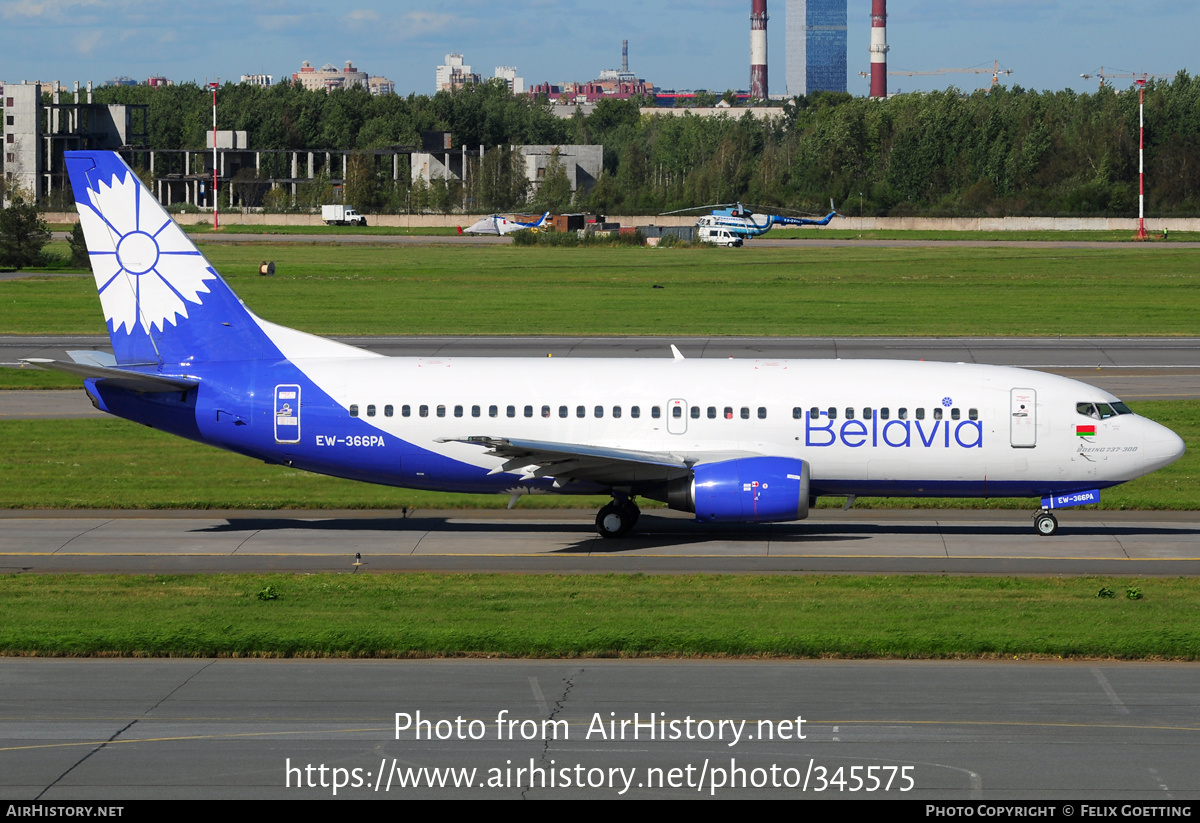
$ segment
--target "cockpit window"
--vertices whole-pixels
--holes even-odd
[[[1132,412],[1124,403],[1118,402],[1112,404],[1102,403],[1091,403],[1086,402],[1077,404],[1076,408],[1078,413],[1095,419],[1106,419],[1123,414],[1132,414]]]

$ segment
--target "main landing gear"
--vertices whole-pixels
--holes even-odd
[[[1042,536],[1052,536],[1057,533],[1059,526],[1058,522],[1054,515],[1047,509],[1043,509],[1034,515],[1034,527],[1038,534]]]
[[[596,517],[596,526],[600,535],[605,538],[616,538],[625,536],[635,525],[641,512],[632,498],[620,498],[614,497],[613,501],[601,508]]]

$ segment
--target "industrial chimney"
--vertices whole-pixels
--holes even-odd
[[[622,39],[622,59],[621,72],[624,74],[628,73],[628,43],[627,39]]]
[[[870,98],[887,98],[887,66],[886,55],[889,49],[886,39],[886,0],[872,0],[870,60]]]
[[[750,17],[751,23],[750,58],[750,98],[764,100],[768,97],[767,53],[767,25],[768,17],[766,0],[751,0],[752,8]]]

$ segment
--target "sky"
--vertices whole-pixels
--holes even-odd
[[[237,81],[242,74],[261,73],[285,79],[306,59],[316,67],[353,61],[357,69],[392,79],[399,94],[432,94],[436,68],[448,53],[460,53],[475,72],[490,78],[496,66],[515,66],[527,84],[593,80],[603,68],[620,68],[621,39],[629,39],[630,70],[659,87],[682,89],[749,88],[749,0],[519,0],[384,1],[216,0],[189,4],[163,0],[0,0],[0,81],[104,81],[122,74],[140,81],[157,74],[176,82]],[[889,70],[991,67],[993,59],[1014,72],[1001,80],[1027,89],[1093,91],[1099,83],[1079,76],[1099,72],[1166,74],[1197,71],[1194,33],[1200,29],[1200,3],[1170,0],[1063,2],[1051,0],[891,0],[888,11]],[[869,70],[870,0],[848,0],[848,92],[865,96],[869,84],[857,73]],[[769,0],[769,84],[772,95],[785,93],[785,1]],[[957,88],[968,90],[990,85],[990,75],[957,73],[937,76],[891,76],[891,92]],[[1129,87],[1130,79],[1115,79],[1115,88]]]

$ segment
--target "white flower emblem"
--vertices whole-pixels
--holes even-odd
[[[127,174],[110,185],[103,182],[89,194],[93,202],[80,210],[80,218],[88,245],[93,272],[105,314],[114,331],[125,327],[131,334],[137,324],[148,334],[152,328],[164,329],[167,322],[176,325],[178,317],[188,318],[186,302],[201,304],[200,293],[210,292],[204,281],[217,278],[215,272],[181,229],[133,174]]]

